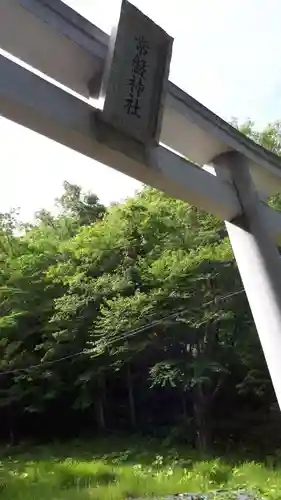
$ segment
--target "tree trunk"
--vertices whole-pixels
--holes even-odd
[[[104,411],[103,400],[102,395],[98,395],[96,402],[96,414],[98,429],[100,431],[104,431],[105,429],[105,424]]]
[[[201,385],[197,386],[199,387],[195,387],[194,396],[194,416],[196,428],[196,444],[199,451],[203,456],[209,450],[210,442],[210,431],[208,423],[208,406],[207,401],[203,393]]]
[[[187,411],[186,393],[184,390],[182,394],[181,393],[182,407],[182,413],[184,421],[186,421],[188,416]]]
[[[98,388],[97,392],[95,405],[96,411],[96,418],[99,432],[100,431],[104,431],[106,426],[105,425],[104,405],[105,389],[105,382],[103,374],[100,374],[98,381]]]
[[[127,367],[127,377],[128,397],[129,401],[130,417],[132,427],[135,428],[136,426],[136,420],[135,403],[133,387],[133,382],[131,368],[130,364],[128,364]]]

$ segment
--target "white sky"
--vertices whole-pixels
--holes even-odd
[[[226,0],[134,0],[133,2],[175,38],[170,79],[223,118],[228,119],[235,116],[242,121],[250,117],[260,127],[268,122],[281,118],[281,32],[280,28],[281,10],[281,0],[236,0],[231,2]],[[68,180],[96,193],[103,202],[117,201],[133,194],[139,186],[137,182],[26,129],[0,118],[1,157],[0,212],[16,206],[21,208],[21,218],[25,220],[32,218],[34,211],[43,208],[52,208],[54,199],[61,194],[63,181]],[[113,6],[120,0],[64,0],[68,4],[105,31],[109,32],[112,20]]]

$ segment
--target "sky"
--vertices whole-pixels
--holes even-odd
[[[242,122],[250,117],[259,129],[270,122],[281,118],[281,4],[280,0],[236,0],[231,2],[226,0],[132,0],[134,4],[175,38],[171,66],[170,79],[206,106],[226,120],[236,117]],[[0,187],[0,213],[14,207],[21,207],[21,220],[31,220],[35,211],[44,208],[53,209],[55,198],[61,196],[63,180],[81,185],[84,190],[95,192],[104,203],[123,200],[141,187],[138,182],[37,134],[0,117],[1,163],[2,167]],[[67,4],[109,34],[114,19],[115,6],[120,0],[64,0]]]

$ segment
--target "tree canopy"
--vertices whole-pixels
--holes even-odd
[[[75,434],[77,425],[92,431],[132,430],[162,435],[167,440],[182,439],[204,449],[215,443],[257,443],[261,446],[275,445],[281,436],[273,425],[276,418],[276,402],[264,359],[223,223],[212,216],[148,187],[126,202],[106,208],[93,193],[84,194],[79,186],[65,182],[63,195],[57,202],[60,211],[56,216],[43,209],[37,213],[35,223],[23,226],[18,230],[19,223],[15,212],[0,214],[0,350],[0,403],[3,416],[2,438],[15,440],[24,435]],[[240,128],[258,143],[280,154],[280,122],[270,125],[261,132],[255,132],[253,123],[249,122]],[[271,202],[279,209],[281,198],[275,197]],[[263,436],[270,423],[272,431],[266,440]],[[49,422],[49,432],[43,425]],[[64,415],[69,414],[66,425]]]

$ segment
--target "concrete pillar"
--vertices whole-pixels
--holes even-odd
[[[212,166],[214,175],[226,177],[233,182],[241,207],[242,215],[231,222],[226,222],[226,226],[232,247],[259,336],[267,364],[280,408],[281,408],[281,262],[278,250],[267,229],[257,194],[254,187],[247,163],[247,159],[238,152],[228,152],[214,159]]]

